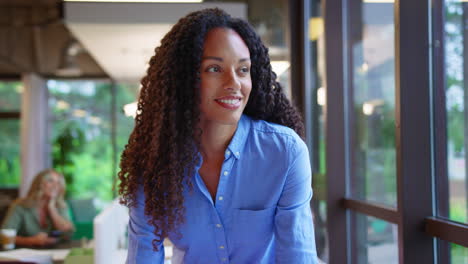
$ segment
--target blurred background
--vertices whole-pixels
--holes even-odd
[[[468,148],[468,29],[468,3],[460,0],[418,1],[400,5],[390,0],[348,0],[337,1],[315,0],[279,0],[177,1],[98,1],[23,0],[0,0],[0,221],[12,200],[24,194],[35,174],[43,168],[54,167],[66,177],[67,197],[77,229],[76,239],[93,237],[92,219],[117,196],[114,188],[120,155],[133,128],[140,80],[145,74],[148,62],[160,40],[178,19],[193,10],[217,6],[251,23],[269,50],[273,68],[288,96],[303,113],[313,173],[314,200],[310,203],[314,215],[318,256],[326,263],[412,263],[408,260],[427,250],[441,263],[468,263],[467,237],[456,240],[446,237],[441,240],[426,235],[421,227],[406,227],[413,208],[426,207],[430,213],[418,218],[423,225],[426,217],[435,217],[459,226],[461,236],[467,235],[468,211],[468,191],[466,152]],[[417,124],[422,120],[429,120],[422,129],[430,134],[430,139],[424,143],[419,155],[408,155],[401,146],[406,142],[417,141],[419,136],[401,131],[399,125],[405,118],[405,105],[421,107],[420,118],[407,119]],[[413,78],[427,78],[428,86],[405,86],[403,65],[428,60],[425,68],[419,68]],[[412,230],[431,246],[415,248],[405,240],[406,230]],[[421,165],[432,173],[406,174],[403,166],[417,166],[426,156],[429,161]],[[402,28],[409,27],[412,15],[427,23],[423,26],[411,28],[406,35],[400,35]],[[427,40],[417,48],[405,47],[403,41],[416,42],[420,32]],[[408,54],[427,49],[427,56],[401,57],[406,48]],[[428,192],[423,204],[410,204],[411,199]],[[421,89],[421,98],[405,95],[407,89]],[[413,189],[403,188],[408,178],[415,180]],[[329,117],[333,112],[344,118],[341,122]],[[337,135],[344,139],[340,146],[335,139]],[[331,153],[345,153],[343,159]],[[332,199],[339,192],[340,203]],[[337,173],[330,169],[343,168]]]

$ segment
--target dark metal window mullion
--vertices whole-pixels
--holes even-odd
[[[370,216],[381,219],[394,224],[398,224],[399,219],[400,217],[398,212],[393,208],[387,206],[375,204],[355,199],[346,198],[342,200],[343,207],[357,212],[365,215]]]
[[[19,112],[0,112],[0,119],[20,119],[21,113]]]
[[[426,226],[425,224],[425,229],[426,233],[432,236],[437,237],[444,240],[444,241],[449,242],[455,243],[463,246],[468,248],[468,225],[466,224],[456,222],[439,218],[433,217],[429,217],[425,219]],[[443,262],[441,259],[440,263],[450,263],[448,262]]]
[[[431,148],[431,103],[430,40],[429,7],[430,1],[426,0],[396,0],[395,5],[395,31],[396,71],[396,134],[398,210],[400,216],[398,226],[399,264],[424,263],[435,263],[436,257],[434,250],[434,239],[424,234],[424,218],[433,214],[433,178]]]
[[[345,94],[347,82],[347,68],[346,54],[344,17],[346,16],[345,1],[325,1],[324,6],[325,44],[326,49],[325,53],[326,63],[326,100],[325,113],[326,119],[326,135],[327,185],[327,228],[329,236],[329,264],[340,264],[351,263],[351,257],[349,216],[350,212],[342,207],[342,198],[346,197],[347,193],[346,186],[346,180],[349,169],[347,165],[346,131],[345,116],[347,109],[345,109]]]

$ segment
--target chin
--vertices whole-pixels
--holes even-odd
[[[217,120],[217,122],[225,125],[237,125],[238,121],[239,122],[241,115],[237,115],[233,116],[220,119]]]
[[[242,115],[242,113],[233,113],[229,115],[222,115],[210,116],[212,117],[207,116],[204,120],[214,122],[212,123],[216,123],[224,125],[237,125]]]

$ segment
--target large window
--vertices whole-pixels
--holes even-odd
[[[115,185],[120,155],[127,142],[134,123],[131,109],[126,108],[128,113],[124,113],[124,106],[131,104],[135,101],[138,90],[135,85],[117,85],[105,80],[49,80],[47,84],[49,93],[50,125],[50,143],[52,147],[52,166],[64,174],[67,182],[67,194],[71,197],[77,199],[97,197],[103,200],[109,200],[115,197]]]
[[[21,82],[17,81],[0,81],[0,187],[19,187],[21,174],[20,166],[20,114],[22,87]]]
[[[327,95],[326,105],[327,195],[327,227],[329,235],[330,263],[468,263],[467,167],[468,133],[468,52],[468,3],[458,0],[414,0],[410,1],[359,0],[355,1],[327,1],[325,8],[326,57],[327,73],[326,83]]]
[[[113,178],[112,163],[111,118],[111,102],[112,96],[110,83],[91,81],[69,81],[49,80],[47,84],[49,92],[49,106],[51,114],[51,138],[53,167],[63,173],[67,182],[67,194],[74,198],[84,198],[99,197],[106,200],[112,199],[112,182]]]

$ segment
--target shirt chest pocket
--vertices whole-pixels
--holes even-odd
[[[268,244],[271,239],[272,239],[274,231],[274,220],[276,209],[276,207],[266,208],[268,209],[255,210],[235,209],[233,215],[233,219],[230,237],[230,240],[233,250],[239,249],[242,250],[246,248],[253,247],[253,248],[257,247],[261,244]]]

